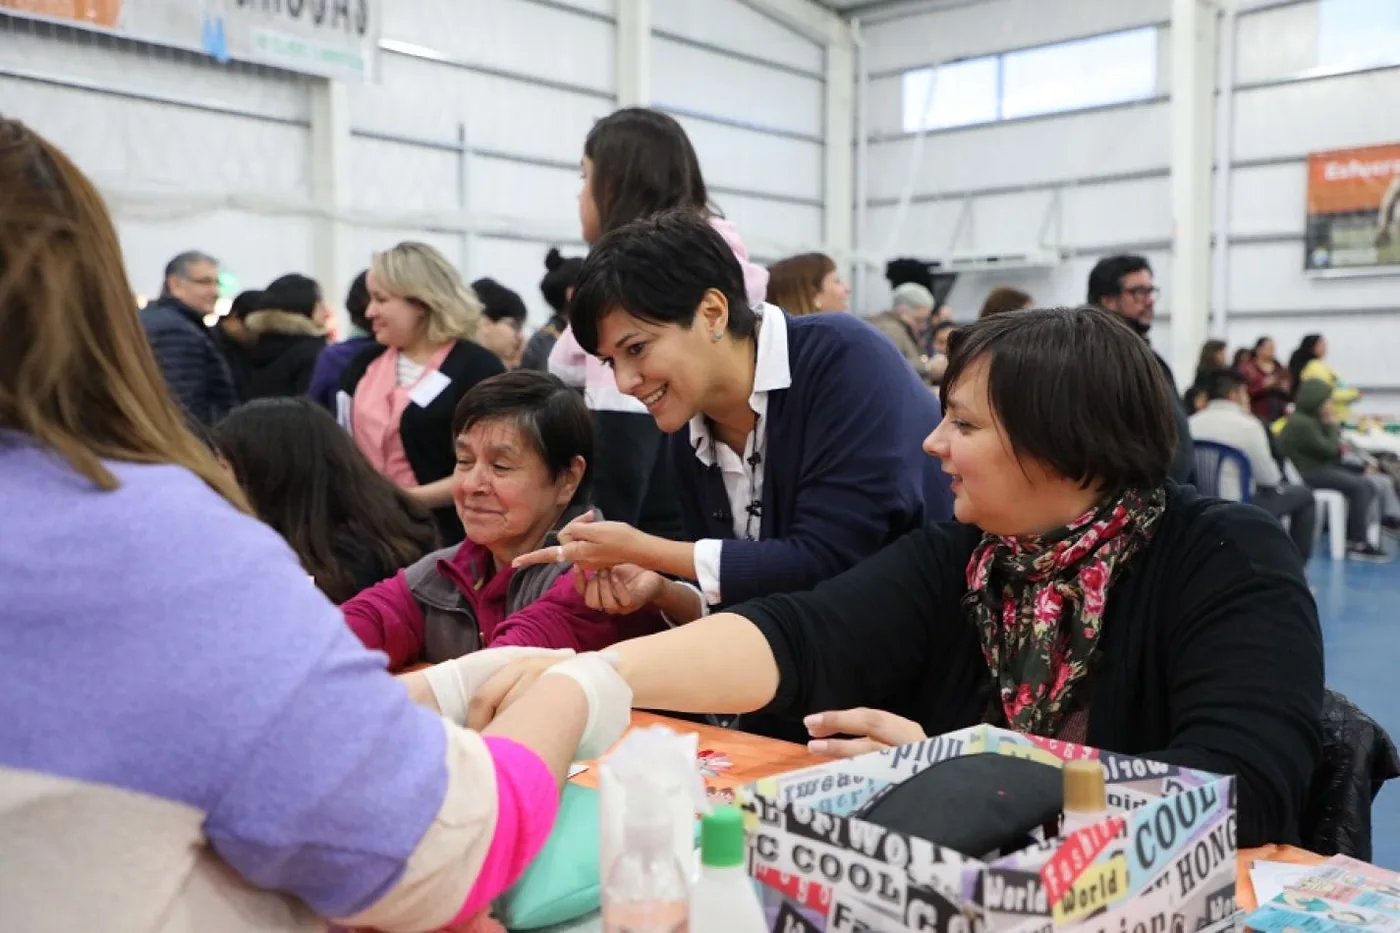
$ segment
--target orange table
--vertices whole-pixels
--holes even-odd
[[[1237,889],[1236,900],[1238,908],[1246,914],[1257,908],[1257,900],[1249,872],[1250,864],[1256,860],[1283,862],[1304,865],[1317,865],[1327,861],[1326,857],[1296,847],[1275,845],[1239,851],[1237,862]]]
[[[698,723],[674,719],[652,713],[633,711],[632,728],[663,725],[679,733],[698,733],[700,756],[709,765],[705,777],[707,789],[713,792],[721,792],[734,789],[766,777],[815,765],[827,760],[809,752],[805,746]],[[572,781],[583,786],[597,788],[597,762],[586,762],[588,769],[575,777]]]

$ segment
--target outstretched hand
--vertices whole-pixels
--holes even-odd
[[[590,511],[569,522],[558,534],[559,544],[534,551],[517,557],[511,564],[516,568],[542,564],[572,562],[576,568],[588,571],[606,569],[620,564],[635,563],[647,535],[622,522],[596,520],[594,512]]]
[[[851,757],[923,740],[927,737],[922,727],[917,723],[886,711],[857,708],[848,710],[824,712],[807,716],[803,723],[814,740],[807,744],[813,754],[842,758]],[[829,737],[839,735],[853,736],[852,738],[834,739]]]

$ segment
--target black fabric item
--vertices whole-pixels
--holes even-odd
[[[445,359],[439,371],[451,381],[449,385],[425,407],[410,403],[402,417],[399,430],[406,456],[419,484],[427,484],[450,476],[456,467],[455,441],[451,431],[452,416],[459,401],[473,385],[487,378],[505,372],[504,363],[493,353],[470,340],[458,340]],[[342,377],[341,389],[353,397],[355,390],[371,363],[386,351],[386,347],[374,343],[357,354],[347,367]],[[460,543],[466,536],[453,506],[432,510],[444,546]]]
[[[1166,379],[1169,392],[1174,399],[1173,412],[1177,433],[1177,442],[1172,462],[1168,474],[1173,481],[1181,485],[1194,485],[1196,481],[1196,472],[1193,441],[1186,411],[1177,395],[1175,380],[1171,368],[1160,355],[1153,351],[1154,356],[1159,364]]]
[[[1372,858],[1371,810],[1373,801],[1385,782],[1400,776],[1400,756],[1386,731],[1342,694],[1327,689],[1323,706],[1323,755],[1313,778],[1302,823],[1302,845],[1309,850],[1324,855],[1342,854],[1366,861]]]
[[[1032,832],[1042,826],[1057,823],[1063,801],[1063,781],[1061,769],[1040,762],[994,753],[983,753],[942,760],[877,796],[854,814],[864,821],[926,840],[973,858],[1023,848]]]
[[[1315,603],[1308,589],[1300,555],[1276,520],[1254,507],[1201,497],[1194,489],[1167,485],[1168,505],[1150,544],[1125,565],[1109,590],[1092,693],[1088,699],[1087,744],[1110,751],[1238,777],[1240,847],[1300,842],[1300,823],[1312,776],[1322,753],[1323,650]],[[991,681],[976,630],[961,613],[968,561],[982,534],[974,527],[945,522],[914,531],[860,564],[807,592],[759,599],[730,610],[753,621],[770,645],[779,673],[779,687],[766,712],[796,718],[817,712],[870,706],[915,720],[931,736],[980,723],[988,707]]]
[[[263,333],[250,351],[247,390],[247,400],[272,397],[293,397],[306,395],[317,358],[326,345],[325,337]]]
[[[665,437],[650,414],[626,411],[592,410],[591,414],[594,426],[593,499],[602,511],[614,520],[630,524],[648,534],[673,540],[683,539],[682,515]]]
[[[191,421],[206,426],[214,425],[237,404],[237,394],[226,360],[205,326],[199,313],[171,296],[150,303],[142,309],[139,316],[152,350],[172,397],[183,409]]]

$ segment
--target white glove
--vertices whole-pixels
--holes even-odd
[[[492,677],[511,663],[522,658],[548,656],[563,658],[574,655],[573,649],[549,649],[526,647],[504,647],[492,649],[482,649],[459,658],[432,666],[423,671],[443,717],[460,726],[466,726],[469,704],[475,693]]]
[[[587,698],[588,712],[585,729],[575,753],[575,760],[589,760],[598,758],[621,738],[630,725],[633,691],[615,668],[616,655],[613,651],[579,655],[556,664],[545,671],[545,675],[561,675],[569,677],[579,684]]]

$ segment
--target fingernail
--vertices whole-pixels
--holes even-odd
[[[827,740],[813,740],[808,743],[808,748],[811,753],[816,754],[826,754],[829,748],[829,744]]]
[[[822,722],[822,718],[821,714],[811,714],[803,719],[803,721],[805,726],[810,730],[819,727]]]

